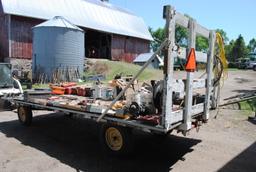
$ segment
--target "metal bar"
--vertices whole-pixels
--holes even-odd
[[[171,124],[169,123],[167,123],[166,119],[170,117],[172,112],[172,107],[173,103],[172,100],[173,80],[173,73],[174,55],[175,55],[172,49],[175,45],[175,24],[176,26],[175,19],[174,8],[170,6],[167,6],[167,10],[166,27],[166,35],[170,43],[166,50],[165,55],[165,67],[164,67],[166,71],[165,72],[164,80],[163,99],[163,104],[162,119],[161,123],[168,131],[168,129]]]
[[[209,117],[210,99],[213,88],[212,85],[213,65],[214,51],[214,49],[216,37],[214,30],[210,32],[209,49],[209,53],[207,59],[207,67],[206,71],[207,73],[206,88],[206,92],[205,105],[203,119],[208,121]]]
[[[73,110],[59,107],[55,107],[42,105],[34,103],[26,102],[19,100],[15,100],[16,103],[19,104],[25,105],[32,106],[43,109],[48,110],[56,110],[64,112],[73,113],[77,115],[81,115],[85,118],[92,118],[92,120],[96,120],[98,118],[99,114],[89,113]],[[103,118],[108,121],[117,122],[121,124],[125,124],[129,126],[140,127],[138,128],[153,130],[162,132],[166,132],[167,131],[163,128],[151,126],[146,125],[137,123],[132,122],[134,121],[129,121],[121,119],[114,118],[108,117]]]
[[[156,56],[156,55],[160,53],[164,47],[168,44],[168,39],[165,39],[159,48],[151,57],[143,66],[138,72],[127,85],[117,96],[108,107],[98,118],[97,121],[98,122],[103,118],[112,107],[120,98],[131,85],[138,77],[146,68]]]
[[[226,103],[222,104],[217,107],[220,107],[227,106],[228,105],[237,103],[250,100],[253,99],[255,99],[256,98],[256,94],[255,96],[253,96],[242,99],[234,101],[229,101]]]

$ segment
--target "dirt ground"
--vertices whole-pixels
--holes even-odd
[[[212,118],[217,114],[217,110],[211,113],[211,120],[205,125],[200,128],[199,132],[192,130],[186,138],[181,135],[174,132],[167,138],[161,139],[153,135],[138,132],[134,132],[136,145],[134,154],[127,157],[116,157],[110,156],[101,150],[98,140],[98,129],[94,122],[79,119],[71,118],[63,114],[44,112],[35,112],[32,127],[22,127],[17,120],[17,115],[13,112],[0,112],[0,172],[31,172],[52,171],[61,172],[66,171],[101,172],[145,171],[149,172],[182,171],[193,171],[197,172],[214,171],[247,171],[256,172],[256,122],[247,120],[251,112],[228,109],[220,109],[216,119]],[[249,90],[256,90],[256,72],[252,71],[231,71],[221,93],[222,98],[246,92]]]

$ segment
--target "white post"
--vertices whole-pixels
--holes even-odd
[[[191,129],[191,117],[192,109],[193,91],[193,86],[194,72],[189,71],[187,72],[186,87],[185,105],[185,110],[183,116],[184,123],[180,126],[180,129],[184,131],[184,132]],[[196,34],[195,30],[196,24],[195,20],[191,19],[189,21],[189,37],[188,54],[191,50],[193,47],[195,50],[196,40]]]
[[[205,102],[204,111],[203,120],[208,120],[209,118],[210,99],[210,98],[212,94],[213,89],[212,84],[213,63],[214,53],[214,48],[216,37],[215,32],[213,31],[210,32],[209,45],[209,52],[207,58],[207,68],[206,70],[207,74],[206,89],[206,93]],[[213,96],[213,100],[215,97],[216,96]]]
[[[173,106],[172,97],[172,93],[173,87],[172,89],[173,75],[173,70],[174,56],[173,49],[175,45],[175,11],[173,7],[169,6],[165,6],[165,10],[166,14],[165,13],[166,21],[166,35],[168,39],[169,43],[169,44],[165,53],[164,74],[164,81],[163,100],[162,122],[161,124],[168,130],[170,126],[167,121],[166,119],[170,118],[172,114],[172,104]]]

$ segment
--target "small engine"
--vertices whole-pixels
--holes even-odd
[[[131,102],[129,107],[129,111],[132,115],[137,116],[142,115],[142,116],[146,115],[155,114],[155,110],[153,102],[153,93],[147,90],[142,87],[142,89],[138,91],[134,94],[130,95],[132,96],[130,102]]]

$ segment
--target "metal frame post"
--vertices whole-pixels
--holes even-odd
[[[165,6],[165,13],[164,15],[166,19],[166,36],[169,42],[169,44],[166,48],[164,60],[165,60],[164,67],[164,82],[163,99],[163,103],[162,120],[161,124],[168,130],[170,126],[167,121],[168,118],[171,117],[172,113],[172,104],[173,106],[172,97],[172,92],[173,88],[172,84],[173,80],[173,69],[174,59],[175,53],[174,55],[173,49],[175,45],[175,24],[176,26],[175,19],[175,11],[173,7],[169,6]]]
[[[186,87],[185,105],[185,110],[183,114],[183,118],[184,122],[180,127],[181,130],[186,131],[190,129],[191,129],[192,125],[191,124],[192,103],[193,95],[193,86],[194,72],[189,72],[191,71],[187,72]],[[188,54],[191,50],[193,47],[195,50],[196,42],[196,31],[195,33],[196,22],[194,19],[190,19],[189,22],[189,37]]]
[[[210,32],[209,47],[209,52],[207,58],[207,67],[206,72],[207,72],[206,89],[206,93],[205,104],[204,111],[203,120],[208,120],[209,118],[209,116],[210,100],[212,93],[213,89],[212,82],[213,74],[213,63],[214,53],[214,49],[216,38],[215,30]],[[214,98],[216,96],[213,96],[213,100]]]

